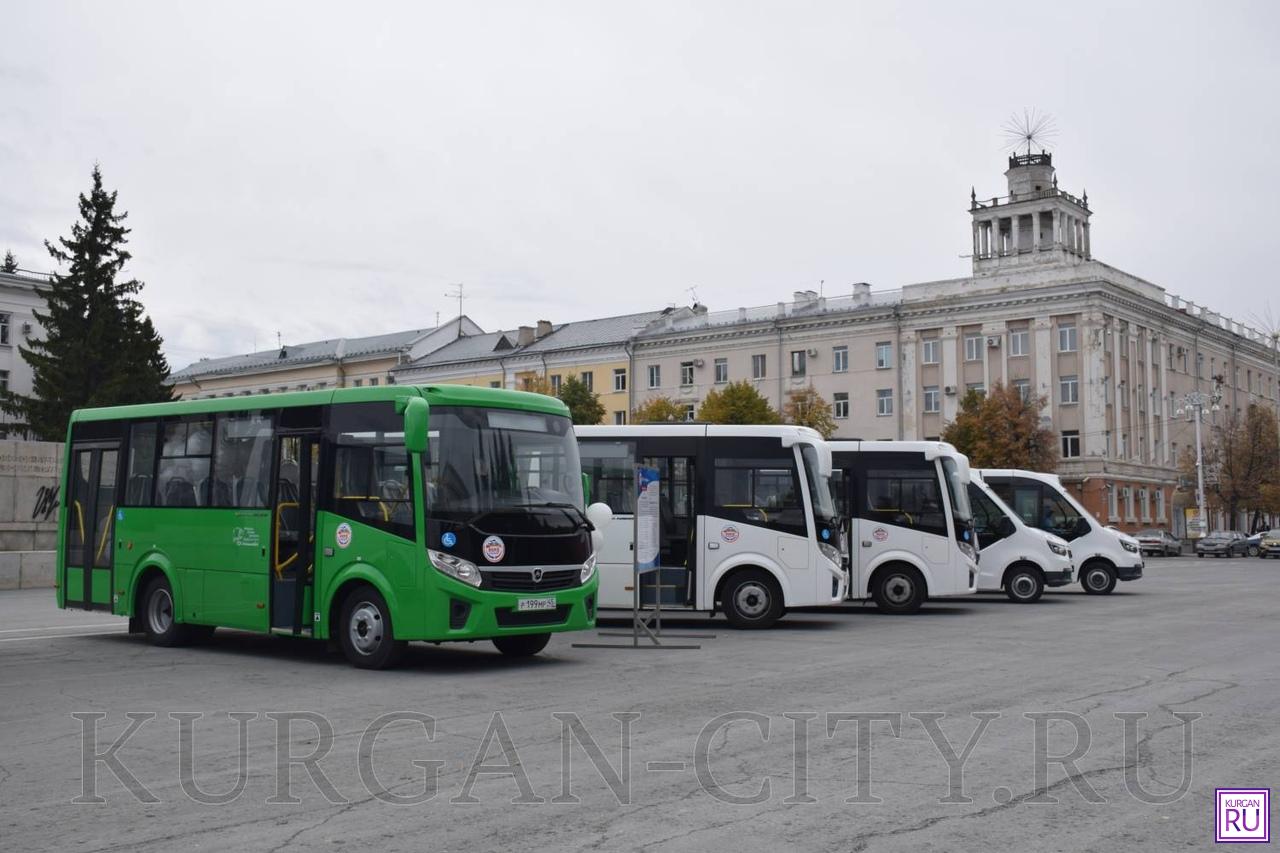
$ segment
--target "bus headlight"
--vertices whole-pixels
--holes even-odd
[[[1126,551],[1132,553],[1137,553],[1139,549],[1137,544],[1126,541],[1121,541],[1122,548]]]
[[[977,562],[977,553],[971,543],[961,541],[957,543],[961,551],[966,557],[972,561]]]
[[[1048,545],[1052,553],[1059,556],[1068,556],[1069,554],[1067,547],[1058,543],[1049,540]]]
[[[437,570],[464,583],[468,584],[474,587],[481,587],[482,577],[478,568],[474,563],[449,553],[428,549],[429,559]]]
[[[818,542],[818,547],[821,553],[829,560],[838,566],[841,564],[841,552],[838,547],[827,542]]]
[[[580,583],[584,584],[588,582],[595,572],[597,565],[597,556],[593,553],[582,566],[580,574]]]

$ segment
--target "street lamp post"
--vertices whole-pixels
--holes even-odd
[[[1218,411],[1222,393],[1216,382],[1212,393],[1193,391],[1183,396],[1179,406],[1174,415],[1180,417],[1185,413],[1194,422],[1195,432],[1197,487],[1197,509],[1199,521],[1202,527],[1202,535],[1208,532],[1204,486],[1204,473],[1201,424],[1204,409],[1208,408],[1214,412]]]

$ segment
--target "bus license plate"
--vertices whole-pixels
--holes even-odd
[[[517,600],[517,611],[523,612],[553,610],[557,607],[555,598],[526,598]]]

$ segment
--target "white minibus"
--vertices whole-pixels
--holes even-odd
[[[1073,563],[1069,544],[1059,537],[1028,525],[992,491],[976,472],[971,478],[968,490],[980,552],[978,586],[980,592],[1004,592],[1013,602],[1030,603],[1039,600],[1045,588],[1063,586],[1073,581]]]

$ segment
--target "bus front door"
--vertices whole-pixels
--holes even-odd
[[[298,633],[311,630],[310,618],[315,562],[315,528],[320,448],[320,433],[310,432],[281,434],[277,440],[277,473],[274,505],[273,542],[271,565],[271,627]]]
[[[112,606],[113,527],[117,502],[118,444],[113,444],[73,445],[69,472],[67,512],[64,549],[64,577],[60,579],[64,585],[66,606],[110,610]]]

